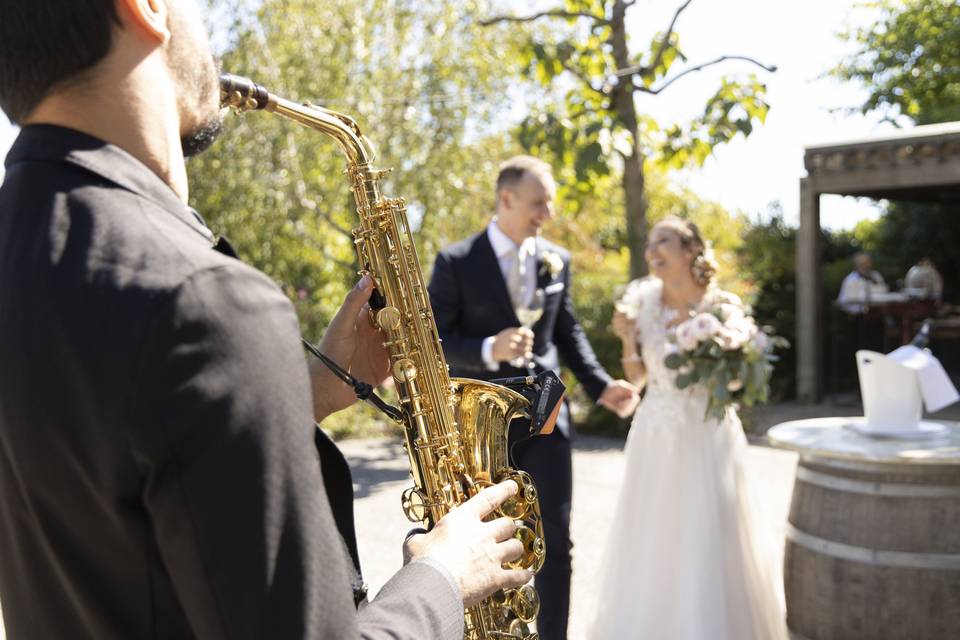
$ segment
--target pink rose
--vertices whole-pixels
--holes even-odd
[[[717,317],[709,313],[700,313],[689,321],[693,326],[693,333],[699,343],[709,339],[716,335],[722,326]]]
[[[686,321],[678,326],[676,331],[677,345],[681,351],[693,351],[697,346],[700,341],[697,337],[692,321]]]
[[[727,327],[722,327],[718,333],[718,337],[724,350],[733,351],[740,349],[748,339],[747,335],[738,329]]]
[[[720,305],[720,313],[723,319],[724,324],[728,326],[733,326],[740,322],[745,316],[743,309],[739,306],[733,304],[725,303]]]

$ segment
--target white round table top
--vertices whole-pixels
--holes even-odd
[[[960,423],[940,420],[923,422],[922,425],[943,427],[942,432],[931,436],[913,439],[899,439],[862,434],[851,426],[862,426],[863,418],[839,417],[827,417],[786,422],[775,425],[767,433],[768,440],[774,446],[799,452],[801,456],[889,464],[960,465]]]

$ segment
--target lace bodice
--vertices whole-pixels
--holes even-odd
[[[665,366],[664,361],[672,346],[671,335],[673,329],[671,325],[676,319],[676,313],[666,308],[662,302],[662,282],[654,278],[646,278],[630,283],[626,297],[634,309],[635,321],[643,360],[647,375],[648,392],[664,392],[679,391],[675,385],[676,373]]]

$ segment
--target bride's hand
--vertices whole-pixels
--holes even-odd
[[[612,330],[621,340],[626,345],[632,345],[636,343],[637,339],[637,335],[636,324],[634,320],[629,318],[621,311],[615,310],[612,319]]]

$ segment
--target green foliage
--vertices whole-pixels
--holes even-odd
[[[703,115],[685,126],[674,124],[666,132],[661,151],[661,158],[668,166],[679,168],[690,165],[702,165],[716,146],[729,142],[739,134],[747,137],[753,132],[754,122],[764,123],[769,107],[765,100],[765,85],[752,73],[746,81],[736,81],[728,77],[722,80],[720,88],[708,101]]]
[[[308,99],[353,116],[379,152],[378,165],[396,170],[385,182],[385,192],[405,197],[422,257],[428,266],[438,247],[475,229],[487,215],[492,199],[490,184],[497,163],[511,145],[498,127],[505,106],[498,99],[511,85],[506,76],[511,66],[509,33],[494,43],[473,26],[477,13],[486,10],[484,3],[462,3],[455,9],[441,0],[336,0],[319,5],[305,0],[264,0],[254,12],[218,2],[220,12],[233,8],[236,27],[222,56],[225,70],[252,77],[275,93],[295,100]],[[225,134],[211,150],[190,162],[192,204],[205,215],[215,231],[228,236],[244,259],[279,281],[296,305],[307,336],[318,336],[356,277],[357,268],[350,229],[356,225],[353,199],[343,172],[344,158],[329,139],[292,123],[263,113],[227,118]]]
[[[882,16],[880,20],[852,32],[846,31],[840,36],[855,40],[859,49],[831,71],[836,77],[861,83],[869,92],[866,101],[858,108],[863,112],[877,112],[892,120],[904,115],[917,124],[940,122],[960,119],[960,4],[953,0],[882,0],[864,5],[872,9],[880,9]]]
[[[332,0],[321,4],[305,0],[264,0],[260,2],[214,2],[211,15],[231,28],[220,43],[224,69],[250,77],[276,94],[296,101],[310,100],[354,117],[379,153],[377,166],[396,169],[384,182],[385,194],[405,197],[423,266],[428,269],[439,247],[482,227],[488,216],[497,162],[515,150],[501,123],[509,106],[502,98],[514,83],[510,78],[515,48],[508,29],[495,35],[475,26],[478,15],[489,10],[485,2],[450,3],[440,0]],[[262,111],[227,117],[224,136],[207,152],[190,161],[191,204],[203,213],[215,232],[229,237],[243,259],[275,279],[295,304],[305,336],[317,340],[358,275],[351,230],[356,224],[355,204],[344,174],[344,157],[328,138]],[[335,432],[369,420],[367,414],[351,411],[329,417],[324,426]]]
[[[529,42],[521,62],[526,68],[528,78],[559,93],[557,102],[541,104],[526,120],[518,138],[526,149],[565,148],[567,161],[579,165],[578,178],[587,186],[589,176],[609,173],[618,156],[629,155],[641,140],[651,155],[673,167],[701,165],[717,145],[730,141],[738,134],[749,135],[756,124],[764,121],[769,107],[765,100],[765,85],[753,74],[742,79],[726,76],[715,94],[707,101],[703,115],[691,122],[662,124],[634,114],[628,118],[614,100],[616,91],[627,91],[632,99],[644,93],[653,94],[679,74],[676,64],[688,61],[679,46],[679,35],[672,31],[665,43],[665,33],[657,33],[639,55],[627,55],[636,73],[620,76],[614,53],[618,47],[628,48],[629,42],[618,42],[619,33],[607,22],[584,18],[527,30]],[[587,11],[602,18],[611,15],[615,1],[597,0],[589,2],[565,2],[567,11]]]
[[[739,263],[744,284],[752,289],[752,294],[745,298],[752,308],[757,323],[762,326],[770,326],[776,334],[782,336],[792,345],[796,343],[795,328],[796,289],[795,256],[796,229],[785,225],[779,205],[771,208],[765,221],[750,223],[744,233],[743,242],[738,251]],[[796,358],[793,348],[787,347],[780,351],[780,358],[771,381],[773,398],[782,399],[793,397],[795,389],[795,376]]]

